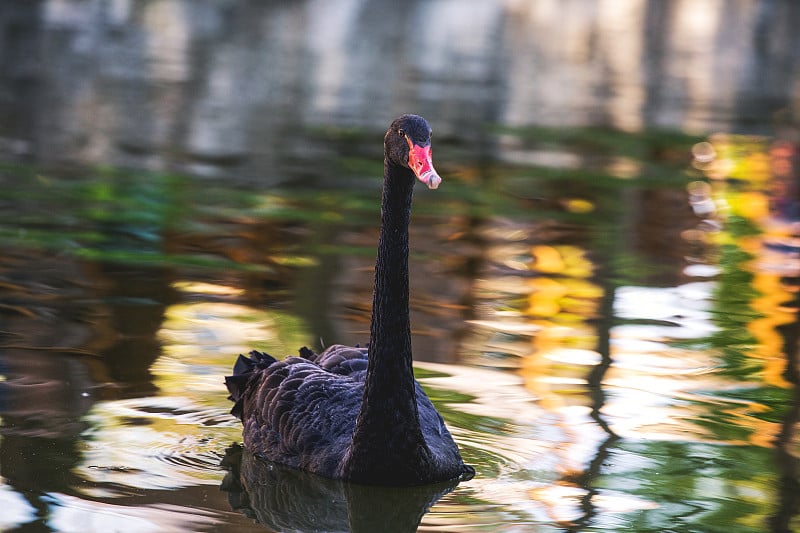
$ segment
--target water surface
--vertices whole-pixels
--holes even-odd
[[[705,139],[656,132],[638,135],[592,130],[561,132],[532,128],[491,131],[502,156],[490,163],[456,165],[459,145],[436,145],[444,184],[437,192],[417,188],[411,232],[412,317],[416,371],[478,475],[467,483],[408,491],[368,491],[256,463],[230,445],[242,440],[222,383],[237,353],[256,348],[280,357],[334,343],[364,343],[368,335],[380,170],[371,157],[342,161],[353,177],[349,187],[333,189],[248,189],[173,175],[103,168],[45,169],[6,164],[0,170],[0,293],[0,506],[0,528],[10,531],[228,531],[374,529],[376,514],[401,530],[445,531],[790,531],[798,529],[797,376],[798,249],[791,222],[798,215],[791,191],[796,146],[764,138],[721,136]]]

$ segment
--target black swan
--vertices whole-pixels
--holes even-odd
[[[384,181],[382,194],[380,235],[376,260],[372,315],[368,348],[333,345],[317,355],[305,347],[300,350],[300,356],[280,360],[253,350],[248,357],[240,355],[230,376],[226,377],[226,385],[235,404],[230,412],[242,420],[244,447],[265,459],[331,478],[371,485],[413,486],[455,479],[471,479],[475,470],[463,462],[458,449],[442,418],[413,376],[409,313],[408,234],[413,187],[417,178],[433,190],[442,182],[432,165],[429,124],[417,115],[404,115],[393,121],[384,138]]]

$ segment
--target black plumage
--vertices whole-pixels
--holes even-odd
[[[409,311],[408,264],[408,230],[414,182],[418,179],[435,189],[441,181],[432,166],[430,152],[430,128],[425,120],[415,115],[403,115],[392,123],[384,139],[384,182],[381,207],[381,227],[375,271],[375,283],[369,349],[334,345],[318,355],[303,347],[299,356],[279,360],[258,351],[250,352],[249,357],[239,356],[232,376],[225,378],[231,400],[236,402],[231,412],[242,420],[245,447],[266,459],[326,476],[365,484],[407,486],[471,477],[475,470],[464,464],[457,447],[439,414],[413,376]]]

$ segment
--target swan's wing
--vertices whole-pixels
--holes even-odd
[[[242,419],[245,447],[267,459],[333,477],[351,438],[363,391],[363,381],[350,376],[335,374],[304,358],[292,357],[279,361],[265,354],[251,352],[250,358],[239,356],[233,375],[226,378],[226,384],[235,403],[232,413]]]
[[[301,355],[328,371],[340,375],[357,375],[361,376],[360,372],[366,372],[368,361],[367,348],[338,345],[332,345],[319,354],[315,354],[306,348],[300,350]]]

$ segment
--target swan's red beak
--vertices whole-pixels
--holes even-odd
[[[431,148],[430,144],[423,146],[416,145],[411,139],[407,137],[407,141],[409,145],[409,166],[419,180],[427,185],[429,189],[436,189],[442,181],[440,177],[433,167],[432,160]]]

